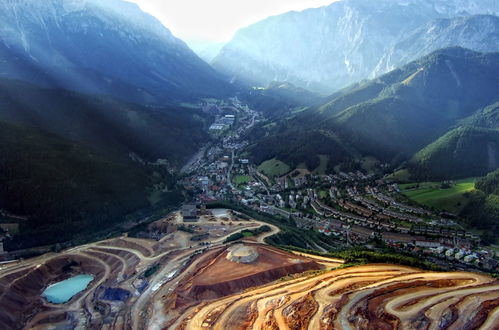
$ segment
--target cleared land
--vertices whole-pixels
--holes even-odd
[[[247,264],[232,262],[227,257],[229,251],[226,247],[212,251],[200,257],[197,271],[191,276],[187,276],[180,284],[175,293],[177,301],[176,306],[178,307],[195,299],[198,303],[205,299],[211,299],[225,296],[242,291],[248,288],[264,284],[290,274],[299,273],[309,270],[317,270],[322,267],[311,259],[298,256],[277,249],[262,245],[247,243],[244,245],[254,248],[258,256],[255,261]],[[231,245],[234,246],[244,246],[241,244]]]
[[[499,316],[499,283],[490,277],[466,272],[444,273],[427,272],[407,267],[383,264],[375,264],[313,274],[265,286],[193,307],[185,312],[183,320],[175,324],[174,329],[385,329],[495,329]]]
[[[271,178],[278,177],[282,176],[286,174],[291,170],[289,166],[283,162],[276,159],[272,159],[264,162],[258,167],[258,171]]]
[[[314,256],[302,253],[291,253],[261,244],[248,241],[244,243],[247,249],[233,249],[235,245],[219,244],[225,237],[213,240],[210,248],[190,248],[189,233],[175,232],[158,241],[123,237],[80,246],[57,254],[51,254],[27,260],[0,270],[0,307],[0,324],[2,329],[25,328],[42,329],[47,327],[106,329],[418,329],[422,328],[459,329],[496,329],[499,319],[499,282],[487,276],[463,272],[435,273],[397,265],[375,264],[332,270],[342,264],[342,260]],[[88,288],[65,305],[53,305],[43,300],[39,295],[47,285],[78,273],[94,274],[95,278]],[[111,301],[102,298],[106,288],[121,288],[133,294],[128,299]],[[214,216],[228,217],[228,213],[215,212]],[[279,231],[273,226],[270,235]]]
[[[401,185],[402,192],[409,198],[418,203],[423,205],[453,212],[458,212],[465,206],[468,201],[465,195],[468,192],[475,190],[475,178],[470,178],[453,182],[446,185],[440,182],[429,182],[405,184]]]
[[[207,253],[223,246],[223,241],[231,234],[247,229],[255,229],[263,225],[263,222],[242,220],[234,216],[227,210],[212,210],[213,215],[204,216],[192,227],[192,234],[176,230],[178,225],[183,225],[181,216],[175,213],[148,225],[143,232],[152,234],[161,232],[163,237],[155,239],[141,239],[124,236],[79,246],[57,253],[49,253],[38,257],[0,266],[0,329],[35,329],[58,328],[103,329],[145,329],[150,307],[161,298],[155,295],[162,290],[168,290],[176,276],[188,265],[195,265],[195,261],[191,263],[194,255],[203,251]],[[95,278],[86,289],[78,294],[65,304],[57,305],[51,304],[41,297],[42,292],[48,285],[81,274],[91,274]],[[251,239],[259,242],[280,231],[276,226],[268,225],[272,230]],[[127,294],[120,296],[113,295],[106,299],[105,294],[107,289],[120,291]],[[201,240],[192,238],[202,236]]]

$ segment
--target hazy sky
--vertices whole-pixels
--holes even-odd
[[[188,41],[228,41],[239,28],[244,27],[267,17],[293,10],[302,10],[307,8],[324,6],[335,1],[333,0],[127,0],[136,3],[145,11],[155,16],[178,37]]]

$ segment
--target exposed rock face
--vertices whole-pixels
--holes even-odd
[[[296,85],[320,92],[328,93],[355,82],[381,74],[392,68],[432,51],[449,45],[466,47],[482,51],[490,51],[497,50],[497,23],[494,18],[481,16],[469,20],[443,21],[441,19],[480,14],[499,14],[499,2],[491,0],[486,3],[477,1],[411,0],[400,1],[386,0],[378,1],[356,0],[343,0],[321,8],[289,13],[269,18],[239,31],[231,42],[227,44],[213,61],[215,67],[231,76],[257,84],[266,85],[272,81],[288,81]],[[428,39],[430,32],[433,37]]]
[[[0,77],[19,79],[51,87],[59,87],[94,94],[108,94],[128,100],[144,102],[156,102],[179,98],[208,95],[218,95],[229,87],[214,70],[191,51],[184,42],[176,38],[156,19],[140,10],[137,5],[120,0],[4,0],[0,4]]]
[[[191,309],[192,314],[184,318],[184,329],[195,328],[201,324],[207,328],[234,329],[238,328],[275,329],[285,328],[294,329],[383,329],[457,328],[462,329],[494,328],[495,315],[494,310],[499,304],[499,285],[496,279],[479,274],[460,272],[435,273],[402,266],[371,264],[368,265],[336,270],[287,282],[280,282],[261,288],[254,288],[237,295],[201,304]]]
[[[459,17],[451,19],[438,19],[427,23],[399,42],[384,54],[371,76],[375,76],[397,68],[418,58],[426,55],[436,50],[447,47],[459,46],[481,52],[494,52],[499,51],[499,17],[490,15],[474,15],[476,16]]]
[[[229,248],[219,250],[216,255],[212,254],[200,256],[205,259],[199,263],[198,269],[192,277],[185,280],[181,283],[176,291],[177,295],[177,307],[183,306],[202,300],[214,299],[243,291],[248,288],[263,285],[288,275],[322,268],[322,266],[310,259],[298,256],[267,246],[247,244],[233,246]]]
[[[103,295],[108,288],[129,290],[129,286],[123,284],[142,286],[145,282],[137,280],[138,272],[144,272],[144,265],[140,266],[141,257],[158,258],[153,260],[159,264],[165,264],[170,255],[166,254],[160,256],[158,251],[154,249],[154,242],[126,237],[122,237],[87,245],[76,250],[67,250],[58,254],[46,254],[35,259],[28,259],[17,264],[3,267],[0,271],[0,329],[24,329],[69,328],[101,329],[102,325],[112,319],[116,321],[113,328],[120,328],[118,325],[123,314],[116,312],[125,306],[117,306]],[[64,304],[51,304],[41,296],[43,292],[49,285],[80,274],[91,274],[94,278],[87,288],[77,294]]]
[[[76,264],[79,269],[79,273],[86,273],[94,275],[94,281],[99,281],[104,275],[105,269],[103,264],[95,262],[93,259],[76,255],[66,257],[62,257],[53,259],[39,267],[27,271],[22,270],[1,278],[0,283],[1,292],[0,299],[0,308],[3,312],[0,315],[0,328],[5,329],[14,329],[21,328],[25,321],[37,312],[43,309],[43,299],[40,295],[46,287],[51,283],[59,281],[70,277],[68,273],[60,270],[70,264]]]

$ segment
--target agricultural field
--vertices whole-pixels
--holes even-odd
[[[258,167],[258,171],[259,171],[265,175],[270,178],[273,178],[282,176],[286,174],[291,170],[289,166],[283,162],[276,159],[272,159],[264,162]]]
[[[402,184],[401,188],[404,195],[418,203],[426,206],[457,213],[459,213],[468,201],[466,194],[475,190],[475,186],[476,178],[469,178],[461,180],[447,183],[439,182],[428,182],[418,183]]]

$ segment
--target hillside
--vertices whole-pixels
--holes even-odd
[[[485,174],[499,167],[499,130],[495,129],[488,129],[469,127],[460,127],[451,131],[417,153],[411,161],[411,171],[416,178],[425,179],[452,179],[486,175]]]
[[[257,143],[249,147],[248,150],[251,154],[254,161],[258,164],[270,159],[276,158],[292,168],[293,169],[303,164],[310,170],[316,169],[320,164],[320,155],[326,155],[329,157],[327,167],[327,171],[332,171],[333,167],[340,163],[347,161],[353,158],[353,151],[349,148],[349,144],[345,143],[339,137],[332,133],[318,130],[293,131],[286,133],[273,135],[259,139]]]
[[[470,196],[470,201],[463,210],[461,214],[470,226],[483,230],[483,236],[485,243],[498,244],[499,228],[499,170],[496,170],[477,181],[476,186],[477,191]]]
[[[449,48],[431,54],[379,78],[372,83],[383,87],[374,97],[349,107],[336,114],[334,109],[323,110],[322,116],[328,118],[326,124],[331,121],[374,145],[378,145],[393,152],[412,153],[444,134],[459,120],[471,115],[478,109],[490,104],[499,98],[496,87],[499,82],[499,53],[482,54],[473,52],[460,48]],[[373,87],[368,85],[363,90]],[[360,89],[356,94],[364,92]]]
[[[0,122],[0,204],[0,208],[14,214],[25,216],[28,220],[21,222],[21,232],[11,241],[4,241],[7,249],[16,249],[67,241],[88,234],[107,229],[117,222],[123,222],[127,214],[152,206],[147,198],[153,190],[153,184],[162,181],[169,183],[169,175],[156,169],[157,175],[153,177],[153,169],[131,160],[125,156],[85,146],[33,128],[16,126]],[[178,197],[170,194],[168,198],[170,203],[178,203]]]
[[[499,9],[498,1],[424,0],[391,1],[342,0],[334,2],[328,6],[299,12],[291,12],[268,18],[238,31],[234,37],[220,52],[212,63],[218,70],[232,77],[259,86],[265,86],[272,81],[286,81],[313,91],[328,94],[363,79],[376,77],[438,49],[451,46],[459,46],[485,52],[498,51],[499,26],[497,17],[479,14],[498,15]]]
[[[201,144],[207,140],[207,135],[204,129],[210,119],[196,110],[188,109],[177,106],[169,106],[154,108],[121,102],[107,97],[91,96],[59,89],[48,89],[17,81],[0,79],[0,120],[21,125],[27,125],[102,149],[108,149],[127,155],[132,152],[146,159],[153,161],[159,158],[166,159],[174,165],[179,165],[195,152]]]
[[[190,50],[184,42],[176,38],[156,19],[140,10],[137,5],[121,0],[51,0],[47,1],[27,0],[15,1],[9,0],[0,2],[0,19],[2,23],[0,30],[0,77],[22,80],[44,86],[62,88],[92,94],[107,94],[124,100],[145,103],[163,103],[174,100],[188,100],[201,97],[228,95],[234,90],[219,74]]]
[[[22,223],[20,234],[15,236],[13,241],[6,242],[6,248],[11,249],[61,242],[107,229],[114,224],[125,222],[128,214],[155,206],[168,207],[180,202],[181,198],[175,191],[174,181],[168,170],[178,169],[202,144],[209,140],[206,130],[210,117],[197,110],[177,106],[149,107],[117,101],[109,97],[85,95],[60,89],[41,88],[24,82],[0,79],[0,182],[0,208],[12,213],[28,217],[28,221]],[[166,160],[165,166],[147,165],[159,159]],[[166,187],[170,192],[162,191]]]
[[[269,159],[276,157],[285,162],[286,153],[296,149],[294,145],[301,145],[302,152],[290,154],[295,155],[292,164],[303,162],[317,157],[314,139],[307,137],[309,131],[320,131],[336,137],[333,145],[349,146],[349,155],[370,155],[395,164],[406,159],[444,135],[464,121],[479,121],[495,112],[488,106],[499,100],[499,94],[496,87],[499,83],[499,53],[483,54],[460,48],[447,48],[433,53],[371,81],[364,81],[338,92],[327,98],[327,102],[321,105],[314,105],[290,118],[276,123],[267,133],[267,137],[253,148],[256,161],[260,161],[263,155]],[[334,168],[342,160],[351,158],[347,156],[331,164]],[[345,153],[333,151],[335,157]],[[332,150],[323,150],[328,156]],[[298,140],[300,144],[288,142]],[[480,173],[490,168],[484,167]],[[284,154],[281,150],[288,150]]]
[[[274,81],[264,88],[252,88],[241,94],[240,97],[252,107],[260,110],[268,117],[279,117],[293,112],[298,109],[307,107],[317,103],[321,103],[322,99],[319,95],[309,91],[303,88],[297,87],[290,83],[286,82],[278,82]]]
[[[470,125],[487,128],[499,128],[499,101],[482,109],[476,112],[476,113],[462,121],[462,125]]]

